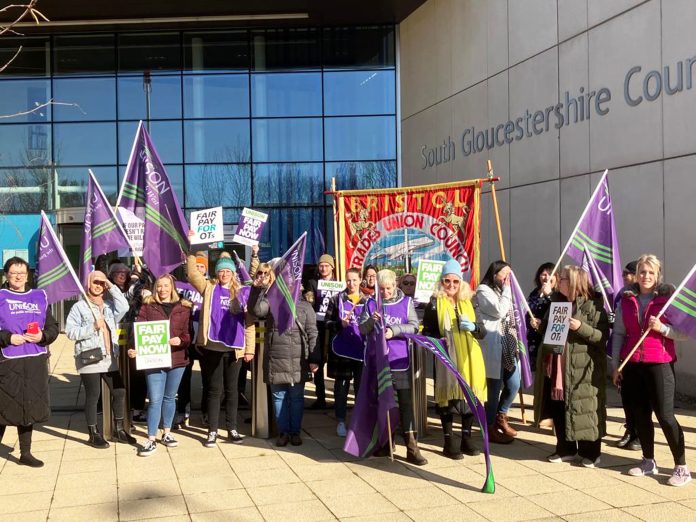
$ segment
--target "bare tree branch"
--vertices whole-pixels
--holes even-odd
[[[14,34],[18,34],[12,28],[25,19],[26,17],[31,16],[37,25],[39,25],[42,19],[44,21],[49,21],[48,18],[35,8],[35,7],[39,0],[30,0],[30,2],[26,4],[11,4],[0,9],[0,14],[9,12],[20,11],[20,13],[11,21],[9,23],[0,25],[0,36],[8,32],[12,32]]]
[[[34,113],[48,106],[69,106],[77,108],[81,113],[86,115],[87,113],[82,109],[80,105],[76,103],[60,102],[56,102],[52,99],[44,103],[38,104],[33,108],[29,110],[16,113],[9,115],[0,115],[0,119],[7,119],[30,114]]]
[[[0,67],[0,73],[2,73],[17,57],[20,53],[23,47],[21,46],[20,46],[10,60]]]

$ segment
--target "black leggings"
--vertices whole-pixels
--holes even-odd
[[[203,361],[199,351],[195,348],[189,348],[189,361],[186,367],[178,390],[177,411],[180,414],[185,414],[191,402],[192,393],[191,388],[194,361],[198,359],[202,369]],[[201,413],[207,413],[208,389],[207,378],[206,373],[202,371],[202,386]]]
[[[674,400],[676,385],[673,363],[629,363],[624,367],[622,384],[628,399],[628,406],[632,413],[645,459],[654,459],[654,426],[652,420],[652,413],[654,412],[666,438],[673,457],[675,465],[685,465],[685,445],[683,431],[674,414]]]
[[[33,425],[28,425],[26,426],[17,426],[19,444],[20,446],[20,453],[23,454],[29,453],[31,449],[31,442],[33,430]],[[6,430],[6,425],[0,425],[0,442],[1,442]]]
[[[96,426],[97,422],[97,404],[99,400],[101,388],[100,381],[103,380],[111,391],[113,415],[115,419],[123,419],[125,408],[125,389],[123,381],[118,371],[105,373],[83,374],[81,375],[85,388],[85,414],[88,426]]]
[[[237,430],[238,392],[238,379],[243,358],[236,359],[236,354],[231,351],[221,352],[203,349],[203,371],[208,384],[208,408],[209,431],[214,432],[218,431],[221,401],[223,394],[225,395],[225,406],[226,428],[230,430]]]

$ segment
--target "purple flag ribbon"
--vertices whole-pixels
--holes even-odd
[[[517,333],[517,338],[523,388],[530,388],[533,384],[533,379],[530,364],[527,336],[527,328],[525,318],[527,313],[531,313],[529,309],[527,301],[516,277],[513,271],[511,274],[511,285],[513,305],[513,313],[516,325]]]
[[[299,300],[304,262],[307,233],[305,231],[280,259],[274,268],[275,280],[269,289],[267,295],[270,311],[273,316],[276,327],[281,334],[291,329],[296,319],[296,304]]]
[[[143,256],[153,274],[158,277],[171,271],[180,265],[184,260],[184,251],[188,250],[189,245],[187,239],[189,227],[167,174],[148,133],[141,121],[136,132],[132,150],[126,170],[117,205],[129,210],[144,221]]]
[[[80,280],[83,286],[86,287],[88,277],[92,270],[92,260],[96,257],[105,253],[129,247],[129,242],[94,175],[90,169],[85,205],[85,212],[84,227],[81,247],[80,268]]]

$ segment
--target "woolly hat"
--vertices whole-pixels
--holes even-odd
[[[325,263],[329,264],[333,270],[334,268],[335,270],[335,263],[334,259],[331,255],[327,254],[322,254],[319,259],[318,264]]]
[[[624,272],[630,272],[631,274],[635,274],[637,269],[637,261],[632,261],[625,265]]]
[[[113,263],[109,268],[109,277],[110,277],[116,272],[124,271],[126,272],[130,272],[130,270],[125,264],[118,262],[117,263]]]
[[[222,270],[226,269],[235,272],[236,268],[235,264],[230,257],[222,257],[217,261],[215,269],[216,273]]]
[[[197,255],[196,258],[196,264],[201,264],[205,266],[206,271],[207,271],[209,266],[207,257],[201,255]]]
[[[458,278],[462,279],[462,269],[460,263],[454,259],[449,259],[445,264],[442,269],[441,278],[448,274],[452,274],[457,276]]]

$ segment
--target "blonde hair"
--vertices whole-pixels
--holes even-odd
[[[652,254],[644,254],[639,257],[636,266],[636,276],[640,271],[641,265],[648,265],[655,270],[656,274],[656,286],[663,282],[662,268],[662,264],[656,255]]]
[[[471,288],[468,282],[460,278],[460,282],[459,289],[455,297],[455,302],[467,301],[472,299],[474,293]],[[448,297],[445,292],[443,283],[441,278],[437,284],[433,294],[433,296],[437,298],[444,297]]]
[[[157,303],[162,304],[163,302],[159,296],[157,289],[157,282],[161,280],[166,279],[170,281],[171,287],[171,292],[170,297],[168,303],[174,303],[179,302],[180,298],[177,292],[175,283],[176,279],[170,274],[166,274],[157,278],[153,286],[153,291],[152,296]]]
[[[395,272],[391,270],[387,269],[382,269],[377,274],[377,282],[379,286],[386,285],[396,285],[396,280],[397,280]]]
[[[590,299],[593,297],[593,291],[590,286],[588,273],[580,267],[575,265],[565,265],[562,270],[560,277],[567,277],[568,279],[569,289],[567,297],[571,303],[581,296]]]
[[[269,275],[268,286],[270,287],[275,281],[275,273],[273,269],[269,263],[268,262],[264,262],[259,264],[256,270],[255,275],[256,277],[256,275],[260,270],[267,271]]]

